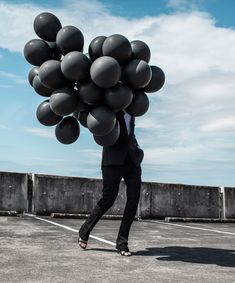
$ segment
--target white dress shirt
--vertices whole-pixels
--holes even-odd
[[[125,114],[124,117],[125,121],[128,134],[129,136],[131,128],[130,127],[131,115],[130,115],[126,112],[124,110]]]

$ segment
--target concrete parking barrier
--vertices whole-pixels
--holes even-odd
[[[18,213],[22,213],[22,212],[27,210],[27,195],[28,177],[29,175],[24,173],[2,172],[0,172],[0,210],[5,211],[15,211]]]
[[[219,218],[220,214],[220,188],[218,187],[196,186],[177,184],[151,183],[151,212],[150,214],[151,218],[179,217],[191,217],[199,218],[197,217],[210,218]]]
[[[0,211],[16,211],[16,213],[28,212],[40,215],[50,215],[54,213],[69,215],[88,215],[102,196],[102,179],[35,174],[0,172]],[[137,212],[135,217],[142,218],[156,218],[163,219],[167,217],[190,219],[198,219],[202,218],[207,219],[222,219],[226,218],[231,219],[235,219],[235,188],[202,186],[148,182],[142,182],[140,200]],[[123,180],[120,185],[118,196],[113,206],[107,211],[105,215],[113,215],[120,219],[124,211],[126,200],[126,187]]]
[[[33,209],[34,213],[44,215],[49,215],[54,212],[59,213],[66,213],[87,214],[93,209],[100,198],[102,194],[102,180],[99,179],[87,178],[67,177],[35,174],[34,177]],[[119,215],[123,214],[126,196],[125,193],[125,186],[122,181],[118,196],[113,207],[108,210],[106,214],[113,215]]]
[[[235,188],[231,187],[225,187],[224,189],[225,207],[225,217],[229,219],[234,218],[235,218]]]

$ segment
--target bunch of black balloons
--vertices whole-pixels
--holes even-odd
[[[34,21],[34,29],[39,38],[30,40],[24,47],[24,55],[27,61],[35,66],[30,70],[28,77],[29,82],[38,94],[48,98],[37,107],[36,116],[40,123],[46,126],[55,126],[55,133],[57,140],[64,144],[74,143],[80,135],[80,124],[89,129],[97,143],[102,146],[109,146],[115,143],[119,137],[120,127],[116,117],[118,111],[123,110],[133,116],[142,116],[149,109],[149,100],[145,92],[156,92],[162,87],[165,81],[165,74],[158,66],[149,66],[150,50],[145,42],[138,40],[129,42],[127,38],[119,34],[108,36],[99,36],[93,39],[89,46],[88,54],[83,54],[84,38],[82,32],[74,26],[62,26],[58,18],[53,14],[46,12],[38,15]]]

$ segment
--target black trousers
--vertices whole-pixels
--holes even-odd
[[[96,224],[102,216],[114,203],[118,193],[121,179],[123,178],[125,182],[127,190],[126,189],[127,200],[123,216],[121,223],[116,241],[116,247],[119,248],[125,247],[128,243],[129,232],[137,210],[140,195],[141,179],[141,168],[139,165],[138,167],[133,163],[128,155],[123,165],[119,166],[103,166],[102,169],[103,185],[102,196],[96,205],[87,219],[84,223],[79,230],[79,235],[82,239],[87,240],[91,231]]]

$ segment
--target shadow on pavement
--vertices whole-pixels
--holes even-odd
[[[154,247],[150,247],[145,249],[145,250],[134,252],[133,255],[140,256],[157,256],[156,260],[169,261],[179,261],[192,263],[209,264],[215,264],[220,266],[229,267],[235,267],[235,250],[218,249],[214,248],[198,247],[193,247],[173,246],[161,248]]]
[[[111,253],[116,252],[117,252],[116,249],[112,248],[114,249],[110,249],[98,248],[86,248],[86,251],[94,251],[109,252],[113,252]]]

